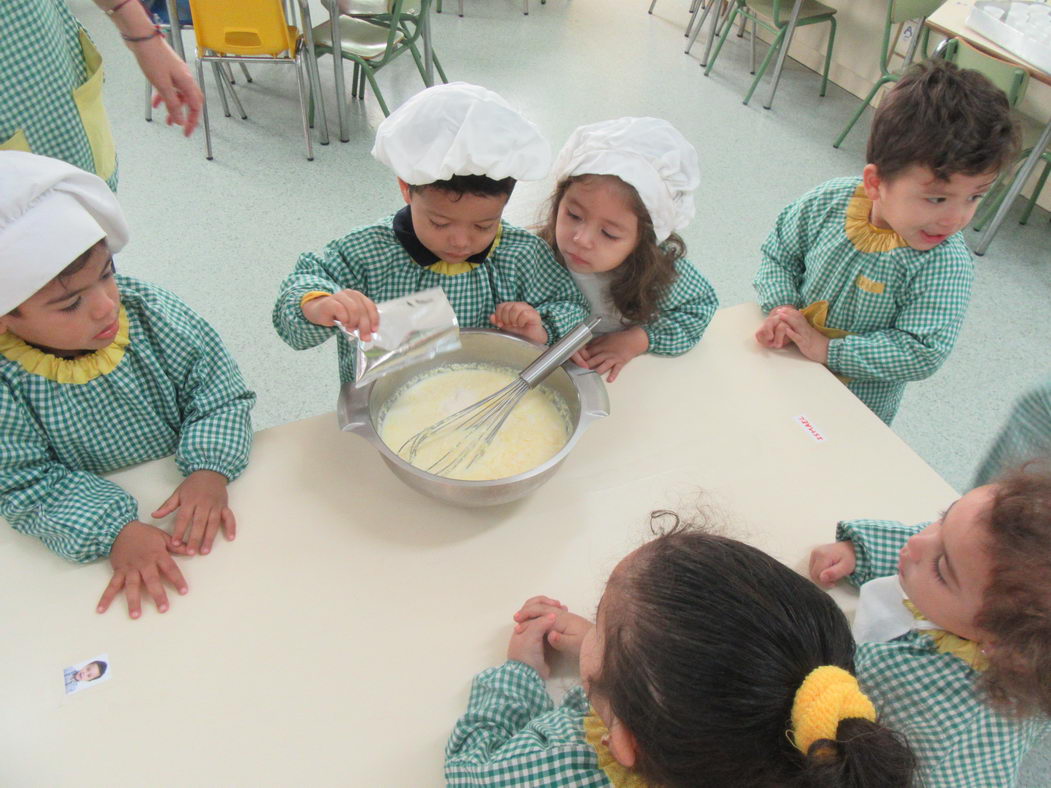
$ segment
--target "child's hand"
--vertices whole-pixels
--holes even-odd
[[[815,548],[811,553],[809,565],[809,573],[812,581],[824,587],[830,587],[843,578],[853,573],[856,567],[856,551],[851,541],[840,541]]]
[[[785,337],[796,345],[805,357],[822,364],[827,364],[828,357],[829,339],[810,324],[802,313],[794,309],[785,309],[779,313]]]
[[[787,340],[785,333],[786,326],[784,324],[783,315],[790,311],[797,311],[793,305],[782,305],[771,310],[760,326],[755,335],[756,340],[761,346],[773,349],[779,349],[783,347]]]
[[[549,615],[555,614],[554,623],[547,635],[548,643],[558,651],[579,656],[581,644],[585,635],[593,626],[592,622],[578,615],[569,612],[566,606],[555,600],[541,595],[527,600],[514,616],[514,620],[518,622],[515,632],[521,631],[529,621]]]
[[[123,589],[127,600],[128,611],[131,618],[136,619],[141,615],[140,599],[143,585],[153,599],[159,612],[164,613],[168,608],[168,602],[162,579],[166,579],[181,595],[188,592],[187,584],[169,552],[169,536],[159,528],[137,521],[133,521],[124,526],[112,545],[109,558],[113,569],[113,575],[98,604],[97,613],[105,612],[117,594]]]
[[[570,360],[574,363],[583,368],[588,369],[590,356],[585,347],[574,353]]]
[[[184,546],[183,537],[189,527],[189,535],[185,542],[185,554],[208,554],[221,524],[228,542],[236,537],[236,521],[232,512],[228,507],[227,480],[222,474],[207,470],[200,470],[192,473],[177,487],[173,493],[151,516],[156,519],[166,516],[177,509],[180,509],[169,545],[178,552]]]
[[[589,342],[585,348],[587,367],[600,375],[608,372],[607,381],[612,383],[626,364],[634,358],[646,352],[649,346],[649,337],[639,325],[624,330],[598,336]]]
[[[375,303],[360,291],[346,289],[329,296],[315,298],[302,305],[302,311],[307,320],[315,324],[325,326],[333,326],[335,320],[339,320],[348,332],[357,330],[362,341],[369,341],[379,326],[379,316]]]
[[[497,305],[494,312],[490,317],[490,322],[499,329],[522,337],[539,344],[546,344],[548,340],[548,334],[542,323],[541,318],[536,309],[524,302],[504,302]]]
[[[548,613],[541,616],[530,619],[516,626],[509,642],[507,653],[507,659],[521,662],[531,666],[545,679],[550,675],[550,668],[545,657],[544,649],[546,636],[555,624],[556,613]]]

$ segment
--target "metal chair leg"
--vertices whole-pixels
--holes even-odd
[[[208,112],[206,90],[206,84],[204,78],[203,62],[197,59],[197,77],[202,93],[202,111],[206,145],[206,156],[207,160],[213,160],[212,147]]]
[[[829,18],[830,26],[829,39],[825,61],[820,96],[824,97],[827,91],[828,79],[834,42],[836,37],[837,25],[835,17]]]
[[[213,62],[212,67],[213,74],[223,107],[225,117],[231,117],[228,100],[224,91],[223,82],[225,78],[221,71],[219,63]]]
[[[652,0],[649,7],[647,12],[648,14],[652,14],[654,8],[656,3],[656,0]]]
[[[691,35],[692,29],[697,18],[698,12],[702,3],[702,0],[692,0],[689,10],[690,17],[683,36],[689,38]]]
[[[751,59],[750,66],[750,74],[755,74],[756,66],[756,48],[757,30],[758,24],[757,20],[753,17],[750,39],[750,55]]]
[[[764,74],[773,56],[781,47],[786,45],[784,40],[787,27],[781,27],[762,62],[744,99],[743,104],[747,105]]]
[[[224,86],[224,88],[228,89],[231,97],[240,115],[241,119],[247,119],[247,115],[232,84],[228,86]],[[230,64],[223,64],[228,66]]]
[[[145,120],[148,122],[152,122],[152,95],[153,89],[151,84],[147,79],[145,86]]]
[[[1027,223],[1041,193],[1051,173],[1051,160],[1047,160],[1041,175],[1035,186],[1026,208],[1020,218],[1019,223],[1023,225]]]
[[[723,25],[722,30],[719,36],[719,41],[710,59],[705,67],[704,75],[709,76],[717,58],[732,28],[735,19],[739,12],[739,6],[735,4]]]
[[[243,62],[239,64],[247,83],[252,83],[253,79],[245,63]]]
[[[463,0],[459,0],[458,7],[458,16],[463,19],[464,13],[464,7]]]
[[[701,12],[701,6],[698,6],[699,19],[696,18],[698,14],[695,14],[693,19],[691,20],[692,30],[688,37],[688,42],[684,51],[687,55],[695,42],[698,35],[703,28],[705,22],[710,14],[712,7],[721,0],[708,0],[703,6],[703,12]]]
[[[712,0],[713,4],[718,2],[719,8],[712,22],[704,54],[700,62],[701,67],[706,66],[712,51],[713,45],[718,35],[718,32],[736,4],[735,0],[725,0],[725,10],[723,10],[724,0]]]
[[[885,77],[881,77],[875,84],[839,136],[833,144],[833,147],[838,149],[845,138],[849,133],[882,86],[891,80]]]
[[[304,82],[302,65],[301,61],[292,61],[296,72],[299,97],[303,130],[307,148],[307,157],[308,161],[313,161],[314,157],[311,137],[308,125],[306,102],[306,94]]]

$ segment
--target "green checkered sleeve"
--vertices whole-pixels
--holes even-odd
[[[842,521],[837,525],[836,541],[851,541],[854,547],[856,558],[855,571],[846,579],[854,585],[859,587],[870,580],[880,577],[896,574],[898,570],[899,557],[898,553],[910,537],[926,527],[927,523],[916,526],[908,526],[898,521],[863,519]]]
[[[697,344],[718,308],[718,299],[713,287],[694,265],[685,259],[678,259],[675,264],[677,277],[660,303],[658,316],[651,322],[642,326],[649,340],[648,352],[658,355],[675,356],[686,352]]]
[[[1051,378],[1027,392],[1015,402],[1007,421],[997,436],[992,446],[979,467],[972,488],[990,483],[1002,473],[1033,459],[1051,459]]]
[[[825,192],[819,186],[783,209],[761,248],[761,261],[753,282],[759,304],[764,314],[776,307],[784,305],[804,306],[800,290],[806,269],[806,255],[811,246],[815,228],[820,226],[812,204],[820,201]]]
[[[176,464],[184,475],[200,470],[211,470],[222,474],[232,481],[242,474],[247,465],[253,436],[250,412],[255,402],[255,394],[248,389],[239,369],[214,328],[178,298],[163,289],[152,286],[142,287],[126,277],[119,277],[122,292],[136,290],[150,314],[150,329],[166,358],[168,374],[178,381],[176,393],[181,420],[179,441],[176,450]]]
[[[484,671],[473,682],[467,711],[458,721],[445,749],[445,776],[447,785],[504,788],[541,785],[547,788],[594,787],[611,785],[598,766],[596,755],[584,738],[582,721],[589,707],[581,689],[577,687],[569,693],[561,706],[554,708],[542,679],[533,668],[517,661],[508,661],[504,665]]]
[[[550,344],[556,341],[587,318],[590,310],[585,298],[576,286],[567,270],[557,262],[549,246],[538,238],[520,229],[505,226],[504,237],[497,250],[513,253],[517,285],[515,297],[503,299],[525,302],[534,307],[540,315]],[[495,257],[494,276],[497,282],[498,293],[505,278],[501,260],[503,255],[498,253]]]
[[[925,379],[935,372],[947,358],[956,342],[968,306],[973,280],[973,266],[961,265],[955,245],[944,244],[927,253],[928,257],[920,268],[900,306],[892,328],[858,333],[829,341],[828,366],[833,372],[854,380],[874,380],[904,382]]]
[[[340,284],[355,279],[342,258],[337,240],[327,245],[322,255],[306,252],[300,256],[293,271],[282,283],[272,314],[272,322],[279,336],[295,350],[309,349],[323,342],[336,331],[333,327],[315,325],[307,320],[302,311],[301,302],[303,296],[312,291],[335,293],[345,289],[359,289],[350,284]]]
[[[0,513],[17,531],[38,538],[51,550],[66,559],[83,563],[108,555],[111,545],[124,525],[138,518],[138,508],[135,500],[118,486],[91,473],[72,469],[55,460],[48,437],[37,421],[13,393],[5,380],[0,385]]]

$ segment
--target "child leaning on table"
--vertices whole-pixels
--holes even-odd
[[[372,155],[393,170],[406,205],[399,212],[329,243],[322,254],[304,253],[282,285],[273,313],[273,323],[280,336],[296,350],[316,346],[337,332],[341,383],[353,380],[353,346],[333,328],[335,320],[367,339],[379,324],[375,304],[435,286],[443,287],[462,327],[497,327],[539,343],[551,343],[586,317],[585,303],[566,271],[556,264],[548,247],[532,234],[502,221],[501,215],[517,181],[543,178],[550,165],[550,148],[534,125],[517,113],[497,94],[472,84],[452,83],[423,90],[392,113],[378,128]]]
[[[697,344],[719,305],[716,293],[707,280],[685,257],[685,244],[675,231],[684,228],[694,216],[693,194],[700,182],[697,151],[669,122],[660,119],[626,117],[579,127],[571,135],[554,164],[557,184],[549,203],[549,216],[538,234],[549,243],[589,302],[592,313],[603,319],[594,331],[598,336],[574,357],[578,363],[605,375],[611,383],[630,360],[645,352],[670,356],[682,354]]]
[[[838,178],[822,184],[783,210],[762,248],[762,261],[754,281],[760,306],[768,316],[755,335],[761,345],[776,349],[793,342],[807,358],[827,365],[880,418],[890,424],[899,406],[906,382],[927,378],[939,368],[954,347],[969,300],[974,273],[970,254],[961,232],[971,221],[978,202],[1017,151],[1018,136],[1005,95],[977,71],[962,70],[940,59],[913,66],[881,103],[873,121],[862,178]]]
[[[252,438],[250,411],[255,398],[213,328],[170,292],[115,272],[112,255],[126,244],[129,231],[116,198],[101,179],[56,159],[16,152],[0,152],[0,513],[17,530],[37,537],[56,554],[81,563],[108,556],[114,573],[97,607],[102,613],[122,589],[132,618],[138,617],[143,586],[162,613],[168,606],[163,579],[185,594],[188,587],[170,554],[208,553],[219,527],[233,540],[236,522],[227,504],[227,484],[245,469]],[[139,520],[137,501],[101,474],[172,454],[185,479],[152,516],[156,518],[179,510],[172,535]]]
[[[1014,785],[1020,763],[1032,744],[1051,730],[1051,582],[1051,470],[1032,467],[1011,472],[962,496],[935,522],[917,527],[879,519],[840,522],[836,542],[813,550],[809,569],[813,581],[827,585],[843,578],[861,588],[854,630],[859,644],[856,659],[858,679],[888,725],[905,735],[918,756],[920,783],[930,787],[958,788]]]
[[[683,527],[676,517],[674,527],[628,555],[612,572],[592,624],[548,597],[533,597],[517,612],[506,663],[475,677],[466,714],[459,720],[446,746],[446,783],[455,786],[713,786],[899,786],[908,783],[915,761],[903,740],[876,722],[876,712],[852,675],[854,644],[845,617],[828,596],[770,556],[737,541]],[[583,686],[572,689],[556,709],[547,693],[545,644],[578,657]]]

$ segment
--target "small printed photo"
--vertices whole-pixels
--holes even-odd
[[[104,654],[64,669],[65,695],[73,694],[109,680],[111,678],[110,663],[108,655]]]

